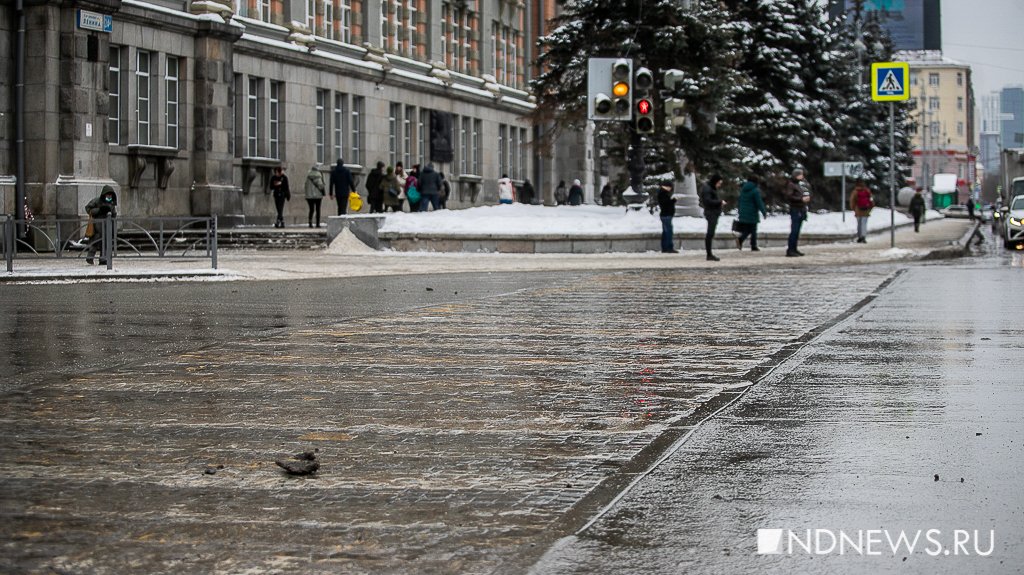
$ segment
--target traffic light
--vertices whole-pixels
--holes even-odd
[[[588,118],[597,121],[627,121],[632,119],[632,109],[631,105],[633,69],[632,60],[624,58],[590,58],[588,62]]]
[[[635,125],[636,132],[640,134],[648,134],[654,132],[654,110],[653,101],[651,95],[651,90],[654,84],[652,71],[645,67],[641,67],[636,70],[633,81],[634,93],[634,107],[636,112]]]
[[[635,123],[636,132],[640,134],[648,134],[654,132],[654,107],[650,97],[642,97],[637,100],[636,106],[637,116]]]

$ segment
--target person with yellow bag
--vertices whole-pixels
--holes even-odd
[[[338,206],[338,215],[345,215],[347,209],[352,202],[352,194],[358,195],[355,191],[355,185],[351,171],[345,166],[342,158],[339,158],[334,168],[331,169],[329,188],[329,197],[333,199],[336,198]],[[360,197],[359,204],[360,209],[362,201]]]

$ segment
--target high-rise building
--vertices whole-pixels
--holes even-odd
[[[1001,142],[1000,136],[1001,122],[1000,114],[1001,112],[999,92],[992,92],[981,97],[979,104],[979,154],[978,161],[984,168],[985,174],[996,174],[1000,172]]]
[[[874,13],[881,17],[883,26],[888,30],[893,41],[895,50],[941,50],[941,7],[940,0],[830,0],[830,15],[834,18],[852,14],[859,9],[865,14]]]
[[[1003,148],[1024,148],[1024,87],[1018,86],[1004,87],[999,94],[1000,108],[1000,125],[999,130]]]

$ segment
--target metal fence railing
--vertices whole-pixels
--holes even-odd
[[[14,259],[70,258],[97,259],[110,270],[115,258],[159,258],[170,257],[192,259],[210,259],[212,268],[217,269],[217,217],[108,217],[94,220],[89,218],[35,218],[30,220],[16,219],[10,215],[2,215],[2,232],[3,254],[7,271],[13,272]]]

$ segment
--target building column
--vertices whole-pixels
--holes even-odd
[[[190,199],[192,216],[219,216],[222,227],[243,224],[244,216],[241,187],[233,184],[235,144],[233,45],[242,35],[242,28],[210,20],[204,20],[199,23],[194,43],[194,119],[192,165],[194,178]]]
[[[109,176],[107,125],[109,113],[109,37],[107,33],[78,27],[78,10],[113,16],[120,8],[121,0],[90,0],[65,4],[56,1],[26,6],[28,24],[25,51],[25,177],[26,203],[36,214],[78,218],[89,200],[98,195],[104,185],[118,186]]]

